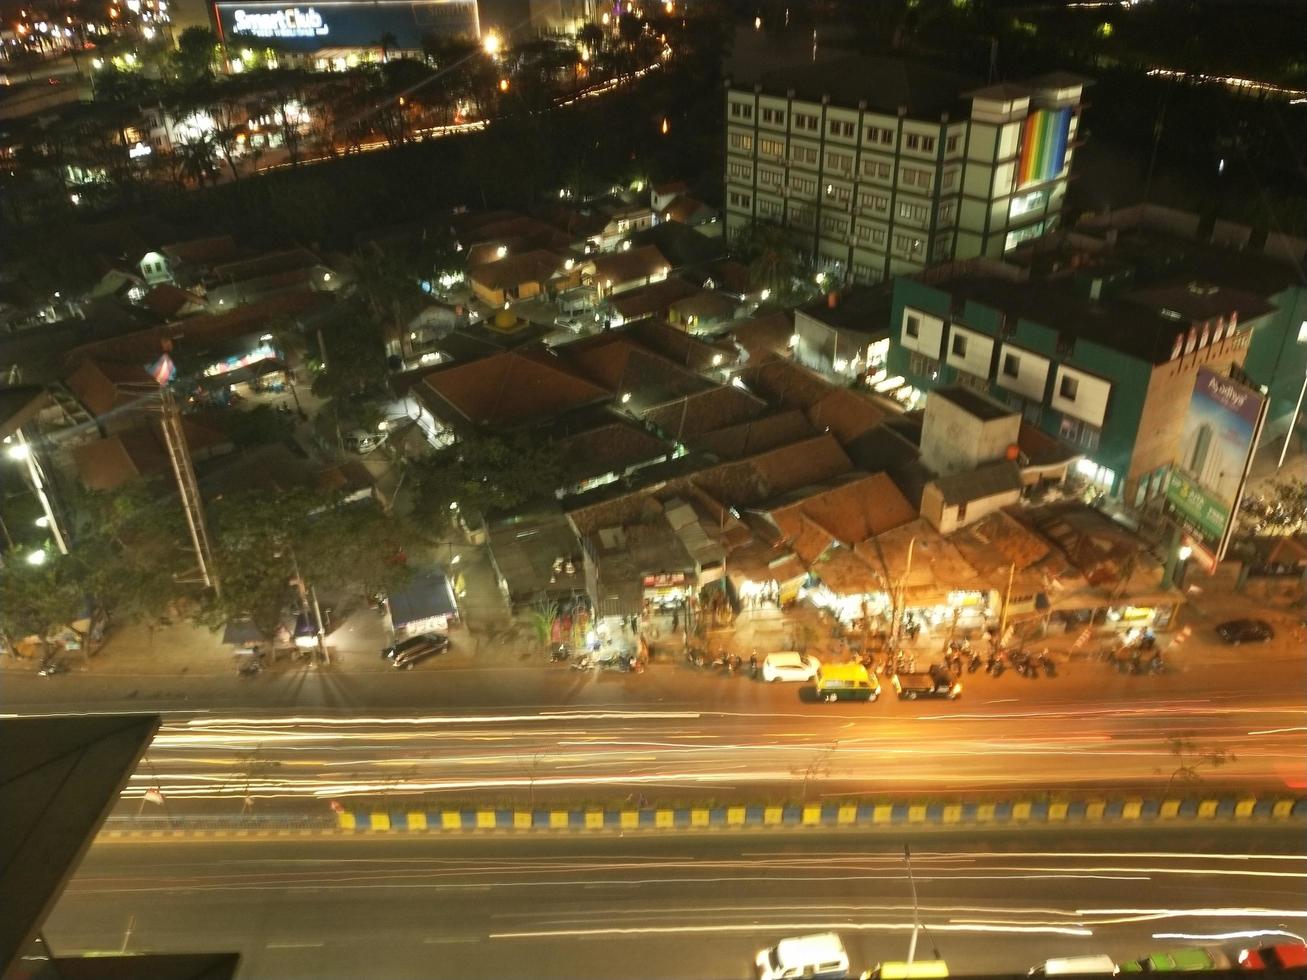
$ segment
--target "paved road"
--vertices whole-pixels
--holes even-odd
[[[169,718],[129,786],[121,811],[131,813],[147,787],[160,786],[175,813],[326,812],[328,799],[388,796],[405,803],[488,803],[523,806],[550,800],[711,799],[876,794],[919,795],[933,791],[1037,790],[1164,785],[1178,767],[1216,746],[1236,758],[1206,776],[1222,785],[1307,786],[1300,704],[1248,706],[1191,699],[1155,700],[1142,707],[1101,701],[1066,703],[1007,700],[829,705],[806,705],[791,691],[741,682],[739,711],[629,709],[481,712],[364,718],[302,715],[259,718],[210,714]],[[1175,755],[1170,738],[1185,732],[1197,747],[1183,757]]]
[[[338,977],[745,978],[756,950],[787,935],[831,928],[845,937],[855,969],[904,957],[913,916],[899,833],[711,834],[673,837],[341,838],[290,842],[101,843],[94,846],[48,922],[45,932],[55,952],[240,950],[243,978]],[[955,972],[1019,971],[1050,956],[1103,953],[1122,959],[1189,942],[1171,936],[1219,936],[1244,930],[1304,932],[1306,864],[1298,832],[1232,828],[917,835],[910,840],[923,924],[919,956],[940,952]]]

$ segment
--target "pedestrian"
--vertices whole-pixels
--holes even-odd
[[[674,632],[679,629],[679,610],[673,608],[671,626],[671,630]]]

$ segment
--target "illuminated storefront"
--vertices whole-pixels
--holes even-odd
[[[213,19],[228,63],[235,72],[244,68],[244,49],[256,52],[265,47],[303,59],[321,70],[341,70],[381,56],[382,38],[387,38],[386,55],[422,52],[424,36],[481,38],[477,0],[417,0],[408,3],[397,0],[326,0],[322,2],[298,4],[266,0],[243,2],[220,0],[212,5]]]

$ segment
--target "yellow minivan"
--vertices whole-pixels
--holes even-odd
[[[846,700],[875,701],[879,696],[881,688],[878,680],[874,674],[870,674],[862,664],[861,663],[822,664],[818,672],[816,686],[818,697],[827,702]]]

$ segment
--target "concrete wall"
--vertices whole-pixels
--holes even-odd
[[[967,502],[965,506],[946,503],[936,483],[932,482],[924,487],[920,513],[940,534],[947,534],[978,521],[1002,508],[1017,503],[1020,498],[1020,490],[1014,489]]]
[[[1021,416],[1013,414],[986,421],[979,419],[946,398],[933,394],[927,397],[921,440],[922,461],[934,474],[945,475],[975,469],[979,466],[1002,459],[1008,446],[1017,442]]]

